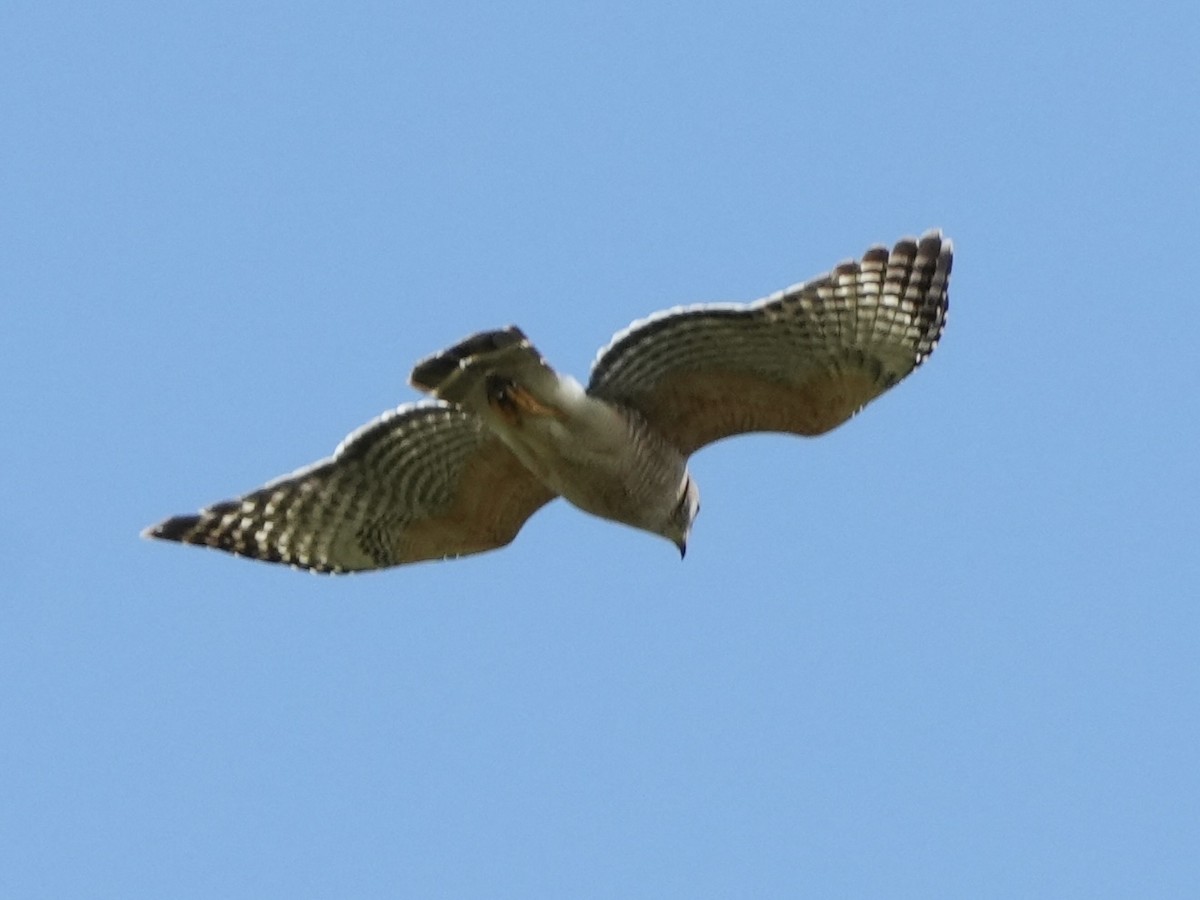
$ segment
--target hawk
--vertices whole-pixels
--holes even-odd
[[[236,499],[216,503],[197,514],[172,517],[143,532],[149,537],[213,547],[240,555],[322,572],[349,572],[468,555],[507,545],[536,510],[560,495],[585,512],[663,536],[684,554],[700,497],[686,462],[694,451],[728,436],[760,430],[817,436],[838,426],[917,367],[934,349],[946,323],[953,244],[937,230],[886,247],[873,245],[859,260],[844,262],[826,274],[749,304],[703,304],[657,312],[619,332],[595,359],[587,386],[551,368],[518,327],[478,333],[416,364],[410,384],[436,399],[399,406],[350,434],[330,456]]]

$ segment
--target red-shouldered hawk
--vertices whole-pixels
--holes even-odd
[[[631,324],[598,353],[587,387],[551,368],[517,327],[479,333],[417,364],[409,381],[437,400],[400,406],[354,432],[328,458],[245,495],[146,529],[147,536],[214,547],[241,555],[324,572],[364,570],[481,552],[508,544],[534,512],[558,495],[585,511],[666,537],[682,552],[699,506],[699,492],[686,466],[689,454],[723,437],[759,430],[817,436],[839,425],[911,372],[934,350],[946,320],[953,245],[937,231],[878,247],[820,277],[748,304],[707,304],[668,310]]]

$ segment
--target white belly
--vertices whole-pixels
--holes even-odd
[[[622,414],[604,402],[587,396],[573,380],[555,400],[554,408],[562,412],[561,416],[523,415],[514,423],[489,416],[489,423],[524,464],[550,488],[581,509],[598,516],[654,531],[676,505],[686,466],[683,456],[658,440],[646,440]]]

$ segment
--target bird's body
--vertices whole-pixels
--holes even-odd
[[[669,534],[672,515],[679,505],[687,475],[686,458],[634,412],[589,395],[575,379],[552,370],[519,329],[511,328],[478,334],[416,365],[410,381],[417,387],[479,416],[528,470],[546,487],[586,512],[672,538],[681,549],[687,534]]]
[[[350,435],[332,456],[234,500],[216,504],[197,515],[176,516],[146,531],[149,536],[216,547],[238,554],[320,571],[353,571],[469,554],[506,545],[535,510],[559,495],[586,512],[666,537],[682,551],[699,507],[699,492],[686,466],[689,455],[712,441],[750,431],[776,431],[813,436],[837,426],[912,371],[933,351],[945,322],[953,247],[937,231],[870,250],[860,260],[751,304],[710,304],[660,312],[621,331],[597,356],[587,387],[551,368],[517,327],[480,332],[416,364],[410,383],[437,399],[399,407]]]

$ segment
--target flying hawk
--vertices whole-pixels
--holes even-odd
[[[595,359],[587,387],[550,367],[518,327],[478,333],[416,364],[409,381],[435,399],[399,406],[350,434],[330,457],[194,515],[176,516],[146,530],[145,536],[218,548],[235,554],[322,572],[349,572],[477,553],[509,544],[532,513],[559,495],[586,512],[666,537],[683,552],[700,503],[687,458],[705,445],[738,433],[765,431],[814,436],[830,431],[910,373],[934,350],[946,320],[953,245],[937,230],[870,249],[859,260],[842,263],[826,274],[749,304],[704,304],[661,311],[619,332]]]

